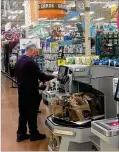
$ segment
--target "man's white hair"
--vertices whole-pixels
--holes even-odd
[[[28,51],[30,49],[36,49],[38,47],[34,44],[31,43],[27,45],[26,44],[25,51]]]

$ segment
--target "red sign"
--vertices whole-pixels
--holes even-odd
[[[20,34],[18,34],[20,33],[16,34],[12,32],[4,32],[3,35],[6,40],[10,40],[13,41],[21,39],[20,38]]]

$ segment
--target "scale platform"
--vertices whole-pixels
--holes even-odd
[[[108,137],[116,136],[119,135],[119,121],[116,117],[116,119],[108,119],[97,121],[92,122],[92,127],[91,125],[92,129],[93,129],[99,132],[103,135],[107,136]]]
[[[119,151],[119,122],[118,118],[113,118],[115,119],[106,119],[97,121],[93,121],[91,124],[91,132],[100,139],[100,150],[103,151]]]

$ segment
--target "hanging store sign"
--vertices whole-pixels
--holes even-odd
[[[38,13],[38,17],[41,18],[60,18],[64,17],[66,13],[66,9],[65,0],[41,0],[43,1],[39,0],[38,1],[38,11],[39,9]]]
[[[76,11],[79,11],[84,12],[85,10],[85,5],[84,1],[76,1]]]
[[[66,10],[66,5],[64,4],[58,4],[54,3],[50,3],[48,4],[39,4],[38,7],[39,10],[50,9],[60,9],[61,11],[61,9],[66,11],[67,9]]]

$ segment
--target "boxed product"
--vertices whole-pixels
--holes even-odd
[[[52,151],[58,151],[60,146],[61,141],[61,137],[59,136],[55,136],[52,132],[48,133],[50,134],[49,139],[49,146]]]

